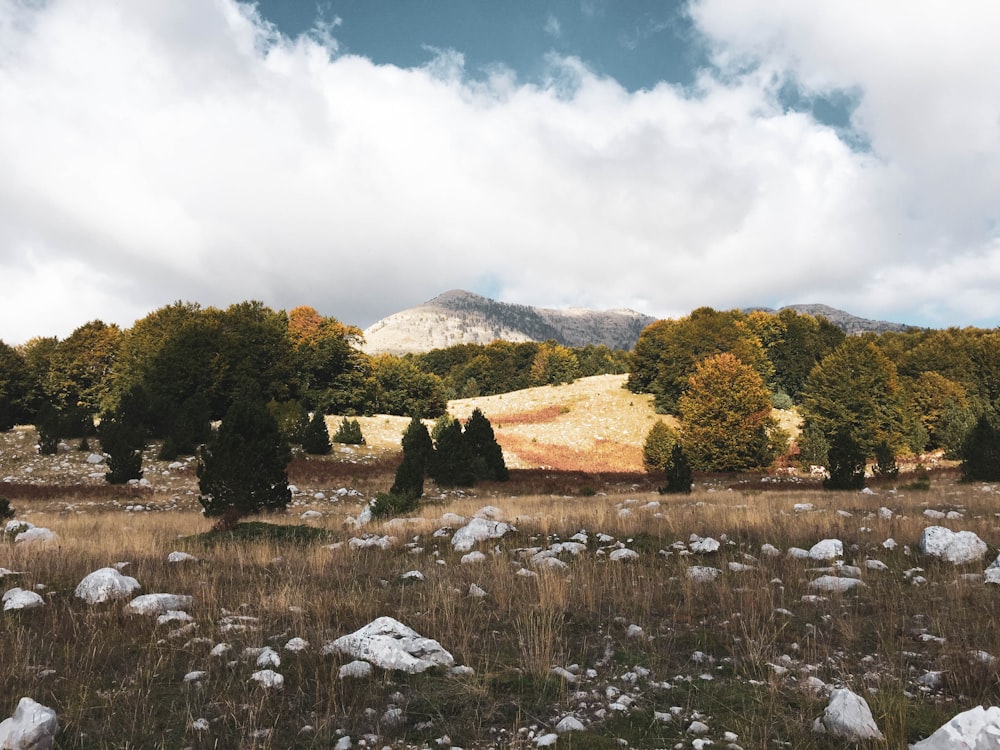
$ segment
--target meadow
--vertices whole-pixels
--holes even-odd
[[[1000,487],[959,483],[954,469],[932,470],[929,489],[909,488],[910,474],[865,492],[825,492],[803,478],[697,476],[692,495],[659,495],[656,477],[610,465],[606,472],[558,471],[544,461],[514,469],[511,482],[443,492],[432,486],[417,515],[359,527],[354,521],[368,500],[391,484],[395,458],[387,446],[338,447],[332,457],[297,457],[288,469],[296,491],[287,514],[257,518],[230,534],[212,533],[200,510],[193,462],[158,463],[151,447],[145,463],[148,486],[109,488],[86,452],[67,450],[52,458],[35,455],[30,427],[0,435],[0,496],[8,497],[18,519],[54,531],[53,542],[17,543],[12,532],[0,538],[1,589],[37,590],[45,606],[0,613],[0,716],[9,715],[22,695],[57,710],[60,726],[57,748],[537,747],[598,748],[837,748],[848,744],[813,730],[831,688],[845,686],[866,697],[885,740],[874,745],[900,749],[928,735],[961,710],[1000,702],[999,587],[984,582],[984,568],[997,557]],[[437,642],[464,668],[411,674],[377,669],[365,679],[342,676],[341,667],[353,659],[323,646],[387,614]],[[141,591],[190,595],[189,621],[131,613],[125,599],[91,606],[73,594],[90,571],[116,565],[141,584]],[[983,559],[960,566],[919,554],[920,534],[932,524],[976,532],[990,547]],[[478,513],[507,521],[515,530],[462,552],[452,545],[453,532]],[[827,574],[860,578],[863,585],[841,594],[816,589],[812,582]],[[826,538],[841,540],[844,554],[829,562],[798,556]],[[270,668],[285,678],[279,690],[251,679],[267,646]],[[521,438],[543,453],[549,438],[525,431]],[[568,716],[579,721],[578,731],[553,733]],[[570,406],[538,421],[546,426],[574,411]],[[168,562],[171,552],[187,552],[194,560]],[[546,407],[510,407],[522,416]]]

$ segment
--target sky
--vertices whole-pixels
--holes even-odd
[[[255,298],[278,310],[304,305],[359,327],[458,287],[508,302],[549,307],[628,308],[659,317],[677,317],[705,304],[720,309],[822,302],[867,317],[931,327],[1000,325],[1000,3],[984,0],[872,2],[865,0],[506,0],[261,0],[256,4],[222,0],[0,0],[0,340],[16,345],[36,335],[64,337],[94,318],[126,327],[149,312],[180,299],[218,307]]]

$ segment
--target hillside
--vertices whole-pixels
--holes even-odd
[[[602,344],[615,349],[631,349],[643,329],[656,319],[630,310],[597,311],[584,309],[558,310],[505,303],[461,290],[452,290],[421,305],[395,313],[377,322],[364,331],[365,340],[364,351],[370,354],[381,353],[399,354],[427,351],[459,344],[488,344],[499,339],[515,342],[554,340],[563,345],[576,347],[591,344]]]
[[[796,304],[782,307],[781,311],[787,309],[802,314],[814,316],[822,316],[849,335],[871,332],[878,334],[889,332],[898,332],[910,330],[911,326],[887,321],[875,320],[859,317],[845,311],[822,304]],[[772,308],[761,307],[750,309],[768,312],[775,312]]]

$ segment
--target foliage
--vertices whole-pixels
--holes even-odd
[[[887,442],[883,441],[876,446],[875,456],[876,460],[873,469],[874,476],[881,479],[896,479],[899,474],[899,468],[896,461],[895,452]]]
[[[325,417],[320,411],[314,411],[303,432],[301,444],[304,451],[309,454],[316,455],[326,455],[332,452],[332,446]],[[357,429],[360,433],[360,425]],[[346,417],[344,423],[346,424]]]
[[[114,411],[106,413],[102,416],[98,433],[102,449],[108,456],[108,471],[105,476],[107,482],[111,484],[122,484],[142,478],[142,452],[146,445],[146,432],[142,422],[145,406],[145,394],[138,388],[134,388],[122,399]]]
[[[225,525],[233,525],[239,518],[263,511],[283,511],[290,499],[286,469],[290,456],[289,446],[282,436],[275,421],[260,398],[243,395],[234,400],[215,435],[199,452],[198,475],[201,494],[199,499],[207,516],[224,516]]]
[[[678,442],[677,433],[661,420],[657,420],[648,432],[644,442],[643,451],[643,464],[647,472],[663,472],[669,469],[673,449]]]
[[[433,456],[428,464],[428,473],[439,486],[471,486],[476,479],[472,469],[472,455],[468,444],[464,438],[461,423],[456,420],[449,423],[440,433],[435,443]]]
[[[160,460],[172,460],[181,455],[194,455],[199,447],[207,441],[211,434],[211,426],[208,401],[201,393],[195,393],[176,406],[167,417],[166,426],[166,436],[159,455]]]
[[[470,467],[475,481],[508,481],[509,472],[506,466],[501,446],[496,440],[494,431],[489,421],[480,409],[476,407],[465,424],[463,436],[471,460]]]
[[[350,420],[345,417],[340,424],[333,437],[333,441],[341,444],[358,445],[364,445],[366,442],[362,432],[361,425],[357,419]]]
[[[872,455],[878,443],[884,441],[893,447],[904,442],[905,400],[899,385],[895,365],[870,341],[861,337],[852,337],[847,339],[816,366],[809,375],[801,395],[801,408],[806,420],[819,427],[832,445],[834,434],[847,430],[864,457]]]
[[[51,404],[46,402],[37,410],[35,426],[38,438],[38,444],[39,452],[44,455],[53,455],[57,452],[59,442],[62,436],[63,420],[61,413]]]
[[[764,343],[766,353],[774,369],[774,383],[776,390],[786,393],[793,401],[797,400],[812,368],[834,349],[844,341],[845,333],[820,315],[816,317],[800,314],[792,310],[783,310],[770,318],[777,321],[780,333]]]
[[[376,403],[375,410],[379,413],[426,418],[434,418],[444,413],[446,405],[443,383],[439,376],[422,372],[411,360],[387,355],[382,355],[374,359],[374,377],[376,385]]]
[[[737,311],[721,312],[705,307],[693,311],[686,319],[657,321],[646,328],[640,336],[633,353],[633,369],[628,381],[628,388],[634,392],[651,392],[657,409],[660,413],[674,413],[678,409],[680,397],[688,387],[690,378],[700,360],[722,353],[730,353],[757,372],[763,383],[769,382],[774,373],[760,340],[747,324],[745,315]]]
[[[267,406],[269,412],[275,420],[283,437],[291,444],[301,444],[304,439],[305,432],[309,423],[309,414],[300,400],[294,399],[282,401],[271,399]]]
[[[769,465],[777,454],[776,446],[772,445],[771,436],[777,426],[771,415],[770,396],[758,373],[729,352],[707,358],[699,363],[689,379],[689,386],[679,401],[685,449],[693,468],[707,471],[738,471]]]
[[[540,345],[531,366],[529,374],[529,381],[532,386],[553,385],[573,382],[579,374],[579,363],[575,354],[572,350],[553,341],[547,341]]]
[[[830,443],[828,454],[828,467],[829,477],[823,481],[823,488],[837,490],[851,490],[862,489],[865,485],[865,465],[866,453],[856,440],[850,430],[842,429],[836,433]]]
[[[6,497],[0,497],[0,520],[5,520],[14,517],[15,513],[14,509],[10,506],[9,501]]]
[[[993,420],[984,414],[977,421],[968,434],[963,444],[961,469],[963,479],[967,481],[1000,481],[1000,432]]]
[[[975,420],[964,386],[934,371],[926,371],[907,381],[906,388],[914,418],[918,420],[926,430],[927,442],[918,449],[930,449],[943,448],[951,454],[957,454],[961,449],[961,442]]]
[[[785,410],[791,409],[794,405],[792,398],[786,392],[779,390],[771,395],[771,404],[774,409]]]
[[[661,494],[690,494],[692,490],[692,471],[682,444],[678,442],[674,445],[666,472],[667,478],[667,485],[660,489]]]
[[[812,466],[827,466],[828,459],[829,443],[824,433],[815,423],[808,421],[802,426],[797,443],[799,448],[798,459],[801,466],[807,469]]]
[[[0,340],[0,431],[6,431],[30,418],[29,397],[31,390],[30,373],[23,355],[15,349]]]
[[[434,452],[434,446],[426,427],[418,418],[412,417],[402,437],[402,461],[396,472],[394,483],[390,490],[390,494],[397,497],[411,497],[415,503],[423,494],[424,477]]]
[[[112,368],[116,358],[121,332],[116,325],[108,325],[96,319],[77,328],[68,338],[58,343],[51,357],[45,388],[46,394],[58,408],[65,409],[80,406],[90,415],[98,413],[105,406],[110,392]]]

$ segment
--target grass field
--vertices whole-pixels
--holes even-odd
[[[830,687],[847,686],[866,697],[886,740],[878,745],[899,749],[927,735],[960,710],[1000,701],[999,587],[983,583],[983,569],[997,556],[999,487],[958,484],[952,471],[933,472],[929,491],[877,486],[872,494],[823,492],[803,481],[762,482],[746,477],[698,477],[693,495],[676,497],[656,494],[657,479],[640,474],[517,469],[510,483],[430,494],[417,516],[357,529],[352,521],[368,499],[391,484],[394,465],[389,449],[373,446],[293,462],[289,476],[298,489],[288,513],[247,528],[240,538],[205,535],[211,524],[200,515],[193,466],[146,462],[147,488],[111,490],[79,451],[46,458],[34,454],[30,429],[0,435],[0,488],[22,519],[56,532],[56,542],[23,544],[0,538],[3,591],[15,587],[39,591],[45,607],[0,613],[0,717],[26,695],[58,711],[60,748],[347,747],[443,747],[533,747],[567,715],[578,718],[585,730],[560,735],[559,748],[736,746],[743,748],[837,748],[845,743],[812,732]],[[340,679],[339,670],[349,657],[321,653],[322,646],[386,614],[439,643],[472,672],[454,675],[438,669],[417,676],[379,670],[366,679]],[[191,623],[130,614],[124,600],[91,606],[73,596],[78,582],[93,570],[118,563],[149,592],[192,595]],[[990,546],[983,560],[959,567],[918,553],[920,533],[931,524],[973,531]],[[816,591],[810,584],[831,564],[788,555],[829,537],[843,541],[843,563],[858,567],[863,586],[842,595]],[[493,505],[517,530],[479,545],[480,562],[465,562],[449,541],[462,519]],[[285,686],[269,691],[251,679],[259,648],[276,650]],[[529,415],[547,406],[519,404],[507,424],[497,410],[498,435],[518,428],[530,444]],[[721,542],[716,552],[694,553],[692,534]],[[721,571],[712,582],[698,583],[688,572],[699,565]],[[168,563],[171,551],[188,551],[198,562]],[[294,637],[309,643],[301,652],[283,648]],[[533,445],[558,445],[539,432]],[[306,522],[299,516],[308,509],[323,514]],[[691,732],[694,721],[708,727],[702,735]]]

